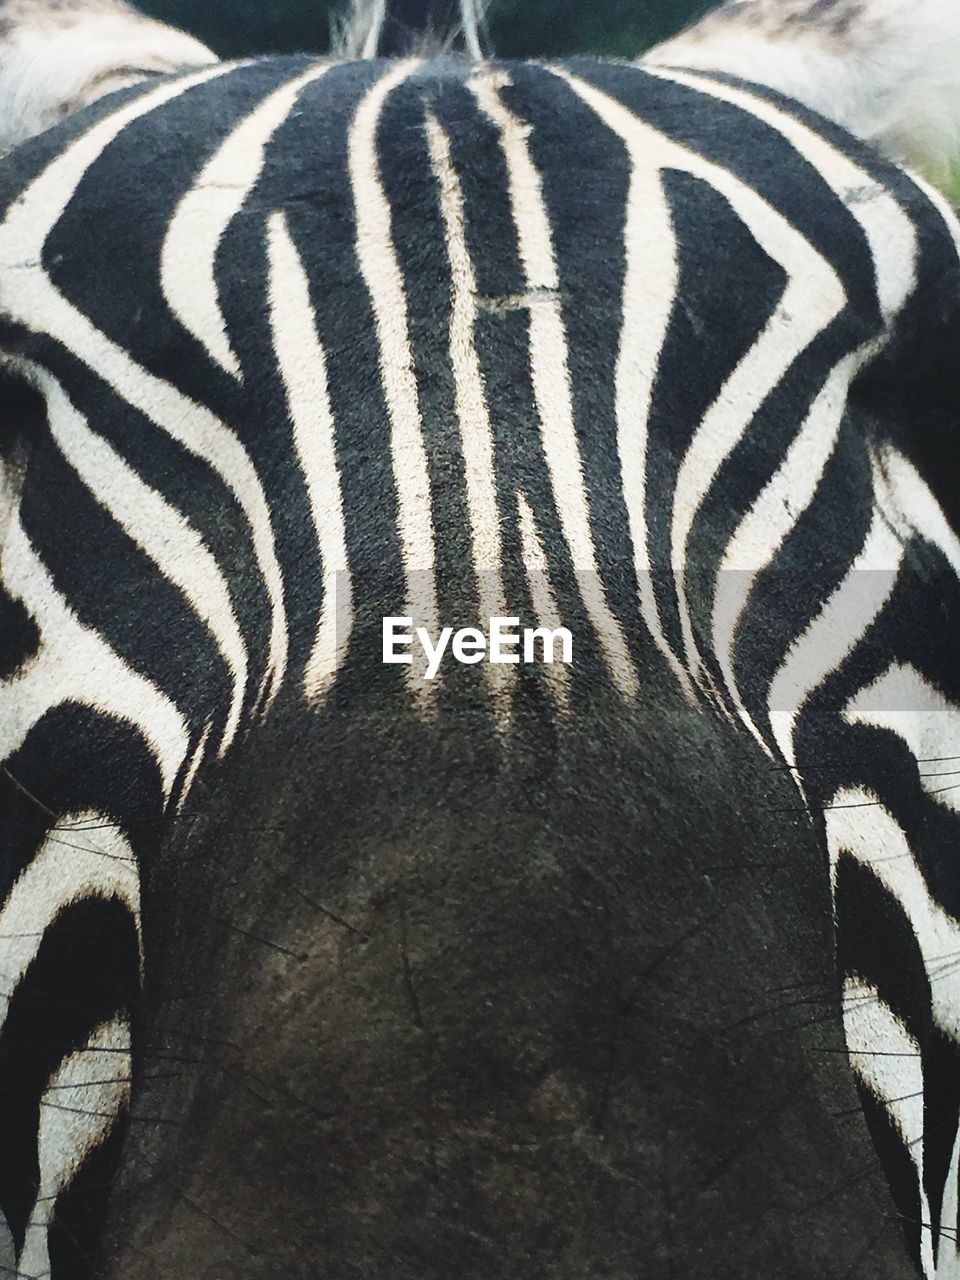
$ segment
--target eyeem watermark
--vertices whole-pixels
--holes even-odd
[[[382,660],[384,664],[410,664],[414,661],[411,650],[416,640],[426,659],[425,679],[433,680],[448,649],[456,661],[470,665],[486,660],[493,664],[546,663],[573,663],[573,642],[571,632],[565,628],[520,628],[520,619],[516,617],[491,617],[487,633],[477,628],[467,627],[455,631],[451,626],[443,627],[435,644],[427,629],[420,627],[414,629],[412,617],[391,616],[383,618],[382,635]]]

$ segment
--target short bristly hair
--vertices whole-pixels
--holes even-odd
[[[954,0],[765,0],[730,0],[672,39],[652,49],[642,62],[725,73],[781,91],[877,145],[894,159],[915,166],[936,181],[945,181],[960,150],[960,2]]]
[[[347,9],[334,17],[331,43],[333,55],[343,58],[365,58],[421,52],[458,52],[479,60],[488,50],[485,22],[486,0],[350,0]]]

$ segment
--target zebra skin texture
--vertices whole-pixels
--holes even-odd
[[[0,168],[0,346],[4,373],[0,753],[3,785],[0,1273],[31,1277],[518,1278],[959,1276],[960,956],[957,454],[958,224],[923,184],[786,100],[716,75],[605,64],[336,63],[288,58],[209,68],[116,94],[13,152]],[[432,633],[504,615],[574,634],[573,664],[390,666],[380,660],[383,617],[408,616]]]

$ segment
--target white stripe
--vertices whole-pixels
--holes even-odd
[[[888,730],[901,738],[919,763],[921,786],[935,801],[960,814],[960,707],[946,698],[911,665],[894,663],[871,684],[860,690],[844,708],[843,717],[849,724],[863,724]]]
[[[624,500],[628,516],[641,614],[653,639],[689,699],[693,701],[693,687],[686,670],[665,635],[657,599],[649,548],[646,495],[650,416],[654,381],[670,324],[678,282],[677,242],[661,178],[632,137],[625,137],[632,165],[624,235],[625,263],[622,316],[616,372],[616,394],[617,440]]]
[[[0,269],[33,271],[38,268],[42,247],[50,231],[59,220],[88,170],[112,141],[129,125],[164,104],[198,86],[234,71],[238,64],[218,64],[172,81],[164,79],[156,89],[138,96],[105,116],[57,155],[50,165],[20,194],[0,228]]]
[[[851,1065],[866,1087],[888,1112],[900,1133],[907,1154],[916,1168],[922,1223],[930,1224],[930,1211],[923,1183],[924,1082],[919,1045],[873,987],[859,979],[847,977],[844,988],[844,1024]],[[934,1270],[931,1233],[928,1226],[922,1230],[921,1254],[926,1277],[933,1280]]]
[[[271,329],[277,362],[284,382],[297,457],[305,480],[322,563],[323,601],[318,631],[304,673],[304,693],[309,702],[323,697],[347,658],[353,623],[352,584],[348,559],[342,492],[336,453],[335,428],[329,396],[325,355],[316,328],[309,281],[298,251],[290,235],[284,213],[278,210],[269,217],[267,243],[270,272],[269,292]]]
[[[271,611],[271,629],[267,667],[261,688],[271,699],[279,688],[287,663],[287,634],[281,573],[276,555],[268,505],[254,465],[234,432],[204,407],[182,395],[172,386],[137,366],[122,349],[108,339],[54,291],[45,279],[33,278],[36,286],[17,296],[20,320],[49,332],[107,382],[118,395],[211,468],[235,497],[249,524],[255,552]]]
[[[901,566],[906,541],[918,533],[938,547],[960,576],[960,546],[936,500],[909,462],[891,447],[878,452],[872,461],[874,491],[877,503],[865,545],[836,592],[793,647],[771,685],[768,696],[774,735],[787,762],[795,765],[794,730],[797,714],[814,689],[851,653],[891,596]],[[883,709],[875,706],[877,698],[910,708],[909,716],[885,718],[882,725],[904,736],[909,732],[921,747],[928,732],[950,745],[956,727],[942,721],[935,732],[914,713],[937,696],[901,686],[884,686],[862,701],[854,700],[846,710],[853,716],[874,716],[879,725]],[[933,750],[932,755],[955,753]]]
[[[875,988],[861,979],[847,977],[844,984],[843,1005],[848,1051],[854,1069],[877,1099],[882,1102],[893,1118],[915,1162],[920,1154],[923,1129],[923,1085],[919,1045],[903,1024],[883,1001]]]
[[[644,65],[644,71],[659,78],[690,87],[717,100],[736,105],[775,129],[803,156],[847,207],[863,230],[873,257],[879,303],[885,320],[894,319],[915,286],[917,246],[915,226],[893,196],[865,171],[800,120],[748,91],[688,72],[669,70]],[[953,217],[947,219],[955,226]]]
[[[551,584],[548,563],[538,531],[535,516],[523,491],[517,490],[517,499],[524,567],[532,605],[538,626],[554,632],[563,624]],[[569,690],[570,678],[568,666],[560,661],[543,665],[557,713],[565,717],[570,711]]]
[[[716,577],[712,624],[714,651],[729,694],[742,721],[766,752],[771,750],[743,703],[734,672],[734,648],[740,623],[760,572],[771,564],[791,531],[814,500],[827,464],[835,448],[846,406],[849,384],[869,350],[865,348],[844,358],[834,369],[815,401],[780,465],[728,543]]]
[[[888,729],[902,737],[918,760],[960,755],[960,709],[926,681],[912,666],[894,664],[872,686],[861,691],[845,711],[848,719]],[[887,524],[903,545],[918,537],[937,547],[960,579],[960,541],[948,522],[935,496],[910,462],[891,445],[876,449],[871,459],[877,506]],[[949,786],[950,779],[937,779],[935,763],[921,768],[923,787],[941,804],[960,812],[960,789]]]
[[[189,749],[189,729],[173,703],[148,680],[131,670],[99,635],[83,626],[54,587],[45,566],[29,542],[18,517],[12,520],[0,561],[0,577],[7,591],[22,603],[41,631],[38,653],[11,679],[0,684],[0,759],[6,759],[21,746],[31,729],[48,711],[65,702],[77,702],[127,722],[139,730],[157,762],[165,795],[168,800],[177,775]]]
[[[23,192],[0,227],[0,285],[8,318],[55,338],[105,381],[115,392],[184,447],[206,462],[233,494],[248,521],[271,612],[271,636],[261,695],[272,699],[280,687],[287,662],[287,635],[282,582],[266,498],[252,462],[235,433],[206,408],[183,395],[171,384],[140,368],[125,350],[102,333],[58,291],[45,273],[40,256],[45,238],[92,162],[127,123],[180,93],[186,86],[223,74],[223,68],[218,67],[139,99],[112,115],[66,150]]]
[[[373,0],[373,10],[370,19],[370,26],[360,56],[365,59],[371,59],[377,56],[381,36],[386,13],[386,0]],[[355,5],[358,0],[354,0]]]
[[[262,173],[268,144],[290,114],[304,88],[324,75],[331,64],[315,65],[271,94],[233,130],[205,166],[171,217],[161,252],[161,280],[163,291],[172,312],[225,371],[239,378],[242,369],[229,341],[215,274],[216,257],[227,227],[241,209]]]
[[[685,567],[694,523],[723,465],[748,432],[758,411],[806,348],[841,311],[846,299],[837,274],[781,216],[751,193],[728,182],[715,182],[745,225],[765,252],[782,266],[788,277],[786,289],[759,337],[726,380],[713,404],[705,413],[681,463],[675,485],[671,540],[673,564]],[[685,650],[692,673],[698,673],[699,657],[682,574],[678,580],[678,599]]]
[[[479,32],[484,19],[486,0],[461,0],[461,31],[464,37],[466,54],[471,60],[480,61],[483,57],[483,50],[480,43]]]
[[[650,397],[669,317],[668,301],[674,298],[677,284],[674,237],[663,193],[652,185],[657,170],[674,169],[696,176],[723,196],[765,253],[784,269],[789,281],[777,309],[746,356],[729,376],[712,406],[707,410],[680,466],[675,487],[671,543],[671,567],[677,575],[677,597],[687,663],[692,678],[700,679],[699,659],[683,581],[689,538],[697,515],[723,463],[745,434],[757,410],[800,354],[842,308],[846,298],[835,272],[783,216],[731,173],[666,137],[607,95],[559,68],[551,68],[623,141],[633,162],[636,183],[634,217],[639,221],[651,216],[654,224],[635,248],[636,292],[625,296],[624,333],[628,324],[640,326],[630,357],[634,369],[618,403],[622,423],[633,415],[644,424],[622,438],[621,456],[629,458],[631,448],[645,454]],[[645,467],[641,459],[624,464],[624,488],[631,517],[635,551],[644,547],[646,515],[642,502]],[[655,601],[648,600],[643,614],[659,647],[677,670],[659,624]],[[667,263],[658,267],[666,277],[651,283],[651,262],[659,262],[662,244],[669,246]],[[653,304],[648,319],[643,319],[643,306]],[[626,396],[639,395],[635,407]],[[643,437],[637,450],[636,434]]]
[[[941,1233],[938,1248],[936,1280],[960,1280],[960,1249],[958,1245],[958,1223],[960,1216],[960,1128],[954,1144],[944,1191],[940,1219]]]
[[[797,717],[812,693],[851,653],[888,601],[896,584],[903,555],[902,545],[876,510],[864,544],[843,580],[806,629],[793,643],[771,683],[768,698],[770,721],[782,757],[789,765],[796,765],[794,737]]]
[[[824,812],[825,834],[831,862],[831,872],[835,887],[838,859],[845,853],[870,870],[897,900],[908,918],[930,980],[932,1016],[940,1030],[960,1044],[960,925],[932,897],[911,849],[905,833],[891,814],[882,806],[877,795],[862,788],[843,788],[832,797]]]
[[[530,361],[534,395],[540,421],[543,448],[561,527],[577,574],[581,595],[613,683],[623,698],[631,701],[639,691],[639,683],[622,627],[608,605],[595,554],[587,495],[574,419],[565,330],[557,290],[559,285],[551,228],[540,177],[527,146],[530,127],[511,112],[500,97],[500,90],[510,85],[507,73],[501,71],[484,71],[468,82],[479,106],[498,130],[507,168],[511,207],[528,292],[540,294],[529,308]]]
[[[49,1277],[48,1229],[54,1221],[57,1199],[78,1173],[86,1156],[106,1139],[129,1104],[132,1063],[130,1028],[125,1020],[117,1019],[101,1025],[91,1036],[85,1048],[65,1058],[51,1078],[41,1102],[38,1147],[40,1178],[37,1199],[27,1228],[24,1248],[19,1264],[19,1275]]]
[[[371,300],[379,345],[379,369],[391,425],[391,449],[398,504],[399,535],[406,585],[406,614],[435,637],[440,629],[435,572],[435,554],[430,485],[417,386],[408,329],[408,311],[403,278],[392,237],[392,217],[389,202],[381,180],[377,150],[377,130],[386,98],[415,71],[417,60],[400,62],[377,82],[360,103],[348,134],[349,167],[357,224],[357,251],[359,266]],[[430,715],[437,682],[423,680],[425,665],[416,659],[405,669],[422,713]]]
[[[449,337],[449,350],[456,386],[456,407],[465,467],[467,505],[471,532],[471,547],[478,588],[480,613],[485,626],[489,619],[507,614],[502,573],[502,544],[494,456],[494,438],[475,339],[477,315],[477,282],[466,238],[463,193],[453,162],[447,136],[433,115],[427,114],[426,129],[434,175],[438,184],[452,283],[452,304]],[[516,678],[516,668],[510,665],[487,663],[485,670],[502,721],[509,711],[509,692]]]
[[[873,450],[872,459],[874,482],[878,502],[889,522],[905,540],[918,535],[938,548],[960,579],[960,540],[946,518],[938,500],[915,468],[904,455],[888,444]]]
[[[183,779],[176,802],[176,813],[182,814],[200,768],[204,760],[209,740],[211,729],[211,721],[207,720],[196,747],[184,773]]]
[[[115,898],[126,904],[140,932],[140,887],[137,860],[128,840],[107,817],[94,812],[71,813],[60,818],[12,887],[0,911],[0,1026],[5,1022],[11,996],[36,957],[44,934],[64,908],[86,897]]]
[[[485,69],[476,73],[468,83],[480,107],[499,131],[506,161],[511,203],[518,239],[518,247],[528,290],[556,291],[559,284],[552,239],[552,229],[543,196],[542,181],[526,145],[533,126],[521,120],[510,111],[499,95],[502,90],[511,87],[509,73],[504,70]]]
[[[649,424],[654,384],[675,303],[679,275],[676,238],[655,151],[651,152],[651,130],[618,103],[564,72],[553,69],[622,141],[632,162],[624,229],[625,263],[621,328],[616,370],[616,416],[623,491],[633,549],[641,615],[655,643],[689,699],[694,700],[693,687],[685,669],[665,636],[656,595],[649,547],[646,498]]]
[[[54,440],[87,489],[158,568],[165,579],[181,592],[201,623],[210,631],[229,671],[233,689],[220,750],[221,755],[232,742],[240,723],[247,677],[247,651],[233,609],[228,587],[217,563],[198,534],[181,513],[165,501],[160,493],[145,483],[103,438],[94,433],[56,380],[40,368],[33,371],[46,399],[48,424]]]

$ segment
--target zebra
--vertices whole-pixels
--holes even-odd
[[[59,120],[99,98],[146,77],[215,63],[215,54],[195,38],[144,15],[120,0],[6,0],[0,7],[0,153],[9,149],[13,144],[55,125]]]
[[[960,96],[956,72],[956,57],[960,33],[960,17],[955,8],[935,0],[925,0],[908,7],[891,0],[828,0],[820,6],[804,0],[744,0],[720,5],[688,29],[649,52],[644,61],[756,80],[802,103],[878,146],[889,156],[918,169],[941,185],[949,181],[960,150]]]
[[[959,535],[954,440],[960,227],[934,189],[802,103],[661,48],[645,64],[283,58],[200,65],[112,92],[13,150],[0,164],[0,341],[4,380],[0,781],[4,790],[0,1055],[0,1266],[20,1277],[480,1277],[901,1277],[958,1275],[957,831]],[[384,664],[380,637],[388,616],[437,632],[501,618],[574,634],[574,662],[446,665],[429,681],[420,662]]]
[[[102,97],[149,77],[211,65],[218,61],[213,51],[193,36],[141,13],[124,0],[5,0],[0,8],[0,154]],[[345,16],[334,24],[334,53],[341,58],[392,56],[410,52],[420,44],[479,57],[489,44],[478,0],[465,0],[455,5],[448,0],[396,0],[391,5],[355,0]]]

